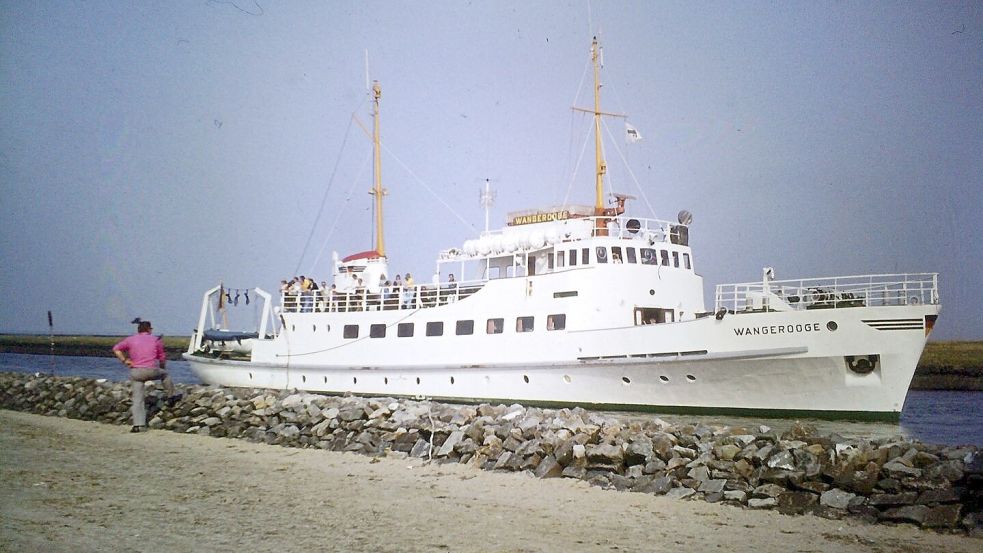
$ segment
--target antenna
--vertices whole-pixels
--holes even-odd
[[[489,232],[489,225],[490,209],[494,202],[496,193],[490,190],[490,179],[486,178],[485,181],[485,185],[484,189],[480,191],[479,200],[480,205],[485,209],[485,232]]]

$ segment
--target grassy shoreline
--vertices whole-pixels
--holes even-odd
[[[960,390],[983,391],[983,341],[942,341],[928,343],[920,360],[910,389],[929,390]],[[112,356],[111,349],[123,336],[57,335],[53,336],[0,334],[0,352],[45,355],[49,354],[79,356]],[[164,336],[165,350],[169,359],[180,359],[181,354],[188,349],[189,336]]]

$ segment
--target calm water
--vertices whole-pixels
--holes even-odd
[[[836,433],[849,437],[881,437],[900,435],[929,443],[952,445],[974,445],[983,447],[983,392],[921,391],[909,391],[899,424],[843,421],[805,421],[815,425],[822,433]],[[120,381],[128,378],[128,372],[115,358],[95,357],[52,356],[0,353],[0,371],[33,373],[38,372],[52,373],[59,376],[76,376]],[[781,430],[791,425],[793,421],[774,419],[704,417],[700,416],[667,415],[659,417],[671,423],[695,423],[738,425],[753,427],[762,424]],[[186,361],[168,361],[167,367],[176,383],[201,384]]]

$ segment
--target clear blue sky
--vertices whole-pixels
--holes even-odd
[[[710,301],[713,284],[757,280],[762,266],[775,266],[779,278],[903,272],[941,272],[943,310],[935,338],[983,339],[983,5],[978,2],[401,2],[3,1],[0,12],[0,332],[47,332],[46,310],[54,311],[56,333],[128,333],[133,316],[153,319],[157,332],[187,335],[195,325],[202,292],[222,279],[230,287],[274,287],[297,271],[327,280],[331,250],[346,254],[372,248],[369,142],[356,126],[345,136],[353,112],[366,124],[365,51],[383,92],[384,179],[387,190],[387,247],[392,269],[430,275],[438,250],[460,245],[484,225],[477,190],[488,177],[499,195],[492,216],[497,227],[510,211],[559,203],[566,194],[580,147],[585,119],[569,109],[578,95],[593,32],[604,41],[604,108],[627,114],[646,140],[622,149],[659,218],[672,219],[681,208],[693,211],[692,244]],[[593,197],[589,157],[573,182],[571,201],[590,204]],[[613,149],[608,149],[614,190],[640,195]],[[636,202],[637,215],[651,216],[643,202]]]

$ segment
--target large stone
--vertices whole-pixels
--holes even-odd
[[[771,497],[766,498],[752,498],[747,501],[747,507],[754,509],[763,509],[772,508],[778,505],[778,499]]]
[[[440,447],[436,454],[437,457],[445,457],[452,453],[456,445],[462,442],[465,436],[464,431],[453,431]]]
[[[652,442],[646,439],[633,441],[628,445],[624,452],[624,461],[627,466],[638,465],[646,463],[647,459],[654,455]]]
[[[587,448],[586,453],[588,462],[592,464],[609,465],[618,465],[622,464],[624,457],[624,450],[619,446],[611,444],[600,444]]]
[[[884,475],[890,478],[894,478],[901,479],[909,477],[921,477],[923,470],[908,466],[898,460],[887,462],[882,468],[882,471]]]
[[[659,494],[659,495],[667,493],[672,487],[672,479],[668,477],[661,477],[659,478],[653,478],[643,483],[637,485],[632,488],[632,491],[646,493]]]
[[[819,497],[815,494],[808,492],[793,492],[784,493],[778,496],[777,501],[778,511],[784,514],[802,514],[809,508],[817,504]]]
[[[933,489],[924,491],[919,494],[915,503],[920,504],[924,504],[953,503],[958,502],[961,498],[961,490],[953,488],[943,488],[939,489]]]
[[[962,505],[956,504],[947,504],[932,508],[929,512],[923,519],[922,526],[928,528],[954,528],[959,523]]]
[[[820,504],[824,506],[844,510],[848,508],[852,500],[857,497],[856,495],[837,488],[834,488],[823,493],[820,497]]]
[[[754,498],[768,498],[766,497],[776,498],[786,492],[786,488],[775,484],[763,484],[753,489],[751,496]]]
[[[534,472],[535,476],[539,478],[552,478],[561,477],[564,468],[559,464],[554,456],[549,455],[541,460]]]
[[[881,519],[886,520],[900,522],[910,522],[921,525],[925,519],[929,514],[931,510],[928,506],[922,505],[911,505],[889,509],[881,513]]]
[[[796,468],[795,460],[792,453],[789,451],[781,451],[768,459],[767,466],[771,468],[792,471]]]
[[[724,479],[710,479],[702,481],[698,489],[699,492],[708,493],[717,493],[723,491],[727,481]]]
[[[665,495],[670,498],[675,499],[683,499],[693,495],[697,492],[691,488],[685,487],[677,487],[669,490]]]
[[[913,505],[918,497],[918,492],[905,492],[897,494],[875,494],[871,496],[868,501],[869,505],[877,507],[890,507],[906,505]]]
[[[733,460],[736,456],[742,449],[736,445],[732,444],[726,444],[716,448],[715,452],[718,458],[724,460]]]

